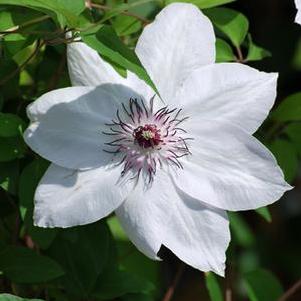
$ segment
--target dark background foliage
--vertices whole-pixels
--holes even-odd
[[[204,274],[183,264],[168,250],[163,247],[159,252],[164,262],[153,262],[140,253],[128,240],[114,216],[90,225],[66,229],[41,229],[32,225],[33,196],[36,185],[49,164],[29,150],[22,141],[22,133],[28,122],[25,111],[26,106],[47,91],[70,85],[66,65],[66,48],[65,29],[70,28],[84,28],[96,22],[110,26],[99,28],[92,34],[79,30],[81,38],[115,66],[123,74],[128,68],[152,84],[141,65],[127,51],[132,49],[144,25],[156,15],[164,3],[151,2],[132,8],[133,1],[92,1],[95,5],[92,10],[85,9],[81,0],[57,0],[53,2],[42,1],[42,9],[36,0],[12,1],[0,0],[0,205],[0,301],[44,300],[69,301],[117,300],[126,301],[176,300],[181,301],[209,300],[214,301],[248,300],[255,301],[301,301],[301,280],[301,175],[300,166],[301,144],[301,93],[301,27],[293,22],[296,11],[292,0],[239,0],[226,4],[227,0],[190,1],[198,4],[212,20],[218,37],[218,61],[237,61],[248,64],[261,70],[280,72],[277,103],[273,112],[256,135],[272,150],[284,171],[286,178],[296,188],[276,204],[258,211],[230,214],[232,239],[228,254],[226,278],[220,278],[211,273]],[[219,21],[221,17],[234,22],[234,27],[229,30]],[[105,44],[106,37],[119,40],[119,44]],[[127,60],[122,63],[112,56],[114,51]],[[208,8],[208,3],[225,4],[219,7]],[[249,28],[241,17],[241,12],[249,21]],[[26,24],[23,28],[16,29],[15,25]],[[29,23],[42,17],[41,22]],[[294,284],[297,290],[290,290]],[[21,296],[28,299],[20,299],[15,296]],[[235,11],[224,10],[229,7]],[[104,53],[104,45],[108,47]]]

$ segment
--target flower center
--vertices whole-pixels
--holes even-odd
[[[164,141],[161,139],[160,130],[158,130],[156,125],[152,124],[145,124],[147,125],[137,127],[134,131],[133,134],[135,140],[139,145],[140,146],[144,148],[154,148],[154,147],[159,145],[159,144]]]
[[[122,178],[129,174],[131,179],[135,179],[139,180],[140,175],[151,184],[158,168],[164,168],[165,166],[172,165],[182,169],[183,167],[180,161],[182,157],[186,156],[191,154],[189,150],[189,143],[192,138],[187,136],[187,131],[181,126],[189,117],[182,117],[182,109],[170,109],[166,106],[154,112],[153,97],[147,106],[143,100],[130,99],[128,104],[122,104],[122,110],[117,110],[116,117],[110,124],[106,124],[108,130],[102,133],[115,139],[105,143],[106,147],[104,151],[113,154],[112,161],[123,165]]]

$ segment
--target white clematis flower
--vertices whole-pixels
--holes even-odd
[[[38,186],[35,196],[35,224],[42,227],[67,227],[94,222],[115,211],[122,225],[137,248],[153,259],[158,259],[157,253],[163,244],[186,263],[203,271],[212,271],[223,276],[225,265],[225,252],[230,240],[229,228],[226,210],[249,210],[270,204],[278,200],[290,186],[284,181],[283,174],[272,154],[252,135],[267,116],[275,100],[277,75],[260,72],[242,64],[230,63],[215,64],[215,38],[212,25],[196,6],[178,3],[167,6],[158,15],[153,23],[145,27],[136,47],[136,53],[153,80],[164,102],[156,96],[153,90],[129,71],[126,79],[118,75],[112,67],[101,59],[95,51],[81,43],[74,43],[68,46],[68,62],[70,76],[74,87],[56,90],[45,94],[27,108],[31,123],[25,134],[25,140],[32,149],[52,163]]]
[[[300,12],[301,6],[301,0],[295,0],[295,4],[297,9],[297,14],[295,20],[296,23],[301,24],[301,10]]]

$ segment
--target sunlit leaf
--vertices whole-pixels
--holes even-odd
[[[239,47],[244,40],[247,34],[249,27],[249,23],[247,18],[241,13],[237,11],[227,8],[213,8],[205,11],[206,15],[210,18],[216,28],[218,29],[226,35],[236,47]]]
[[[122,36],[129,35],[135,33],[141,29],[142,27],[141,21],[140,21],[135,18],[130,16],[126,16],[120,15],[113,21],[112,25],[118,36]]]
[[[68,24],[70,26],[76,26],[78,22],[77,21],[77,16],[85,9],[85,4],[84,0],[53,0],[49,1],[33,0],[0,0],[0,4],[5,4],[23,6],[28,8],[35,9],[44,13],[48,14],[56,20],[63,26]]]
[[[217,38],[216,43],[216,62],[224,62],[235,61],[236,58],[230,45],[225,41]]]
[[[246,60],[249,61],[256,61],[264,59],[264,58],[272,56],[272,54],[267,50],[256,45],[252,40],[251,35],[248,36],[249,43],[248,56],[247,54]]]

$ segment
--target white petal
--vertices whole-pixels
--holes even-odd
[[[24,134],[25,141],[32,149],[43,157],[52,162],[63,167],[74,169],[85,168],[92,168],[98,166],[105,165],[111,160],[112,155],[103,151],[104,147],[104,142],[108,142],[108,137],[101,132],[107,129],[104,123],[111,123],[112,119],[116,119],[116,112],[120,107],[122,102],[127,103],[130,98],[141,97],[128,88],[120,85],[114,85],[106,84],[95,88],[89,87],[75,87],[56,90],[45,94],[28,107],[28,115],[31,120],[31,124]]]
[[[212,25],[208,18],[194,5],[181,3],[174,3],[164,8],[156,17],[155,21],[151,24],[146,26],[137,43],[136,52],[139,58],[154,82],[161,96],[165,102],[173,103],[175,94],[184,81],[192,71],[204,65],[214,63],[215,59],[215,38]]]
[[[301,24],[301,10],[300,12],[301,8],[301,0],[295,0],[296,7],[298,11],[297,12],[296,18],[295,21],[296,23]]]
[[[38,226],[43,227],[67,227],[85,224],[94,222],[108,215],[118,207],[123,201],[127,194],[126,186],[120,186],[116,184],[121,172],[119,168],[106,170],[101,168],[85,171],[79,171],[67,169],[52,164],[46,172],[38,186],[35,195],[34,223]]]
[[[128,199],[117,209],[116,213],[122,225],[130,238],[137,247],[140,250],[152,259],[157,259],[157,253],[162,245],[166,246],[184,262],[202,271],[213,271],[218,274],[223,275],[225,266],[225,252],[230,240],[230,236],[228,226],[228,221],[225,211],[207,206],[187,196],[178,194],[170,181],[166,178],[156,175],[154,184],[149,191],[138,190],[129,195]]]
[[[73,86],[96,86],[107,83],[118,84],[122,84],[130,87],[142,95],[144,95],[146,99],[150,99],[155,93],[150,86],[149,86],[142,80],[129,70],[127,72],[127,78],[124,78],[119,75],[110,64],[104,61],[97,52],[82,42],[76,42],[68,44],[67,49],[68,67],[70,79]]]
[[[91,48],[85,44],[81,42],[74,42],[67,45],[67,57],[69,74],[71,82],[73,86],[97,86],[105,83],[109,83],[124,84],[126,80],[117,73],[111,65],[103,60],[96,51]]]
[[[230,124],[213,121],[201,121],[196,123],[194,129],[187,129],[194,139],[190,146],[191,156],[187,156],[187,160],[181,160],[184,169],[173,176],[176,186],[187,194],[211,205],[222,209],[235,211],[238,210],[247,210],[254,209],[268,205],[278,200],[284,193],[291,188],[284,180],[283,174],[274,157],[257,139],[251,136],[239,128]]]
[[[177,99],[177,103],[185,107],[191,115],[196,116],[201,119],[212,119],[230,121],[250,133],[254,133],[258,128],[267,116],[274,103],[276,97],[277,81],[277,74],[261,72],[242,64],[232,63],[221,63],[201,68],[193,73],[186,81]]]

